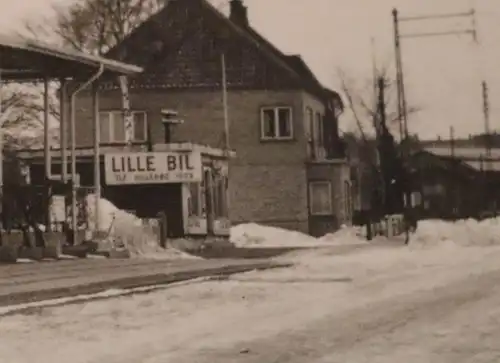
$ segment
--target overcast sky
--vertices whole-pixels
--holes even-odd
[[[249,9],[250,20],[254,27],[286,53],[300,53],[324,84],[336,89],[340,87],[336,71],[340,69],[360,83],[369,81],[371,74],[371,37],[375,38],[378,63],[382,65],[393,65],[393,57],[391,8],[397,6],[401,16],[468,11],[473,6],[477,11],[477,24],[480,44],[474,44],[470,36],[462,36],[404,39],[402,44],[408,104],[421,108],[420,113],[410,116],[409,129],[423,138],[448,135],[450,126],[454,126],[456,135],[461,136],[484,130],[481,94],[481,80],[485,79],[490,84],[491,128],[500,130],[500,74],[498,70],[500,63],[500,0],[244,0]],[[50,11],[49,0],[12,1],[1,0],[0,23],[4,31],[14,30],[24,17],[34,16]],[[425,21],[401,24],[401,32],[410,33],[471,28],[470,19],[453,20]],[[354,128],[348,115],[341,126],[345,130]],[[227,12],[226,0],[211,0]],[[61,3],[69,0],[53,0]]]

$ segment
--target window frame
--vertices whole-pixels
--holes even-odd
[[[148,141],[148,115],[147,111],[141,110],[134,110],[130,111],[134,125],[132,127],[132,132],[133,136],[132,143],[144,143]],[[109,140],[100,140],[100,144],[124,144],[127,142],[126,137],[126,129],[124,124],[125,136],[124,140],[117,140],[115,137],[115,114],[123,114],[123,110],[100,110],[99,113],[99,122],[101,122],[101,114],[107,114],[108,118],[108,130]],[[144,139],[136,139],[135,134],[135,121],[134,114],[144,114]]]
[[[328,180],[312,180],[314,181],[309,181],[308,185],[309,199],[309,211],[311,216],[333,216],[333,212],[332,187],[332,182]],[[313,199],[314,187],[319,185],[322,186],[327,186],[328,193],[328,202],[329,200],[328,207],[329,205],[328,211],[314,211]]]
[[[289,141],[294,139],[294,129],[293,108],[290,106],[263,106],[260,110],[260,137],[261,141]],[[290,136],[281,136],[279,129],[279,110],[287,110],[289,113],[289,121]],[[264,113],[271,110],[274,112],[275,120],[274,118],[275,136],[271,137],[264,135],[265,125],[265,120]]]

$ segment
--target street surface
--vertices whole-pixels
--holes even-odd
[[[392,363],[396,362],[419,363],[494,363],[500,360],[500,247],[456,247],[413,249],[386,246],[345,255],[329,254],[328,249],[291,254],[287,259],[298,263],[298,267],[233,275],[226,280],[188,283],[151,293],[67,306],[34,310],[29,315],[17,315],[0,318],[0,356],[4,362],[23,363],[27,362],[118,363],[233,363],[311,363]]]

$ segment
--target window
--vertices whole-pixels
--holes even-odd
[[[307,125],[308,129],[309,137],[313,138],[314,122],[314,115],[313,111],[311,107],[307,107],[306,109],[307,119]]]
[[[328,181],[315,181],[309,183],[310,205],[310,211],[311,215],[316,215],[320,216],[325,215],[333,215],[332,206],[332,198],[331,183]]]
[[[293,136],[293,132],[292,109],[289,107],[266,107],[261,109],[261,139],[266,140],[290,140]]]
[[[308,154],[310,158],[314,159],[316,154],[315,153],[314,127],[314,113],[311,107],[306,107],[306,134],[308,145]]]
[[[127,142],[127,136],[123,111],[100,111],[100,123],[101,143],[122,143]],[[147,141],[147,121],[146,112],[142,111],[132,111],[133,128],[132,133],[132,142],[143,142]]]

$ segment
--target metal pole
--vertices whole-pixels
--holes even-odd
[[[0,210],[2,218],[0,218],[0,229],[3,229],[4,212],[3,203],[3,191],[4,187],[3,176],[3,168],[4,158],[3,154],[4,148],[4,144],[3,139],[4,135],[3,128],[3,124],[5,120],[3,120],[2,93],[1,95],[2,89],[2,75],[1,58],[0,61]],[[0,245],[2,244],[2,240],[0,238]]]
[[[375,129],[377,137],[379,136],[379,131],[378,112],[378,74],[376,61],[375,48],[375,43],[374,38],[371,38],[372,65],[373,88],[373,110],[374,108],[373,117],[373,122]]]
[[[49,180],[51,177],[51,146],[49,130],[49,81],[48,77],[45,77],[44,82],[44,142],[44,152],[45,174],[46,180]]]
[[[485,80],[482,83],[483,112],[484,118],[485,141],[485,149],[488,160],[491,158],[491,145],[490,132],[491,134],[490,128],[489,105],[488,86]]]
[[[391,187],[390,180],[387,180],[387,163],[385,147],[386,147],[385,143],[387,143],[386,134],[387,129],[386,120],[385,81],[384,77],[379,77],[377,81],[378,95],[377,109],[378,117],[377,133],[378,141],[378,149],[380,157],[380,167],[382,175],[382,189],[383,211],[385,215],[392,209],[390,203],[393,199],[388,196],[392,195],[389,190]]]
[[[403,209],[405,224],[405,244],[409,244],[410,234],[410,224],[411,196],[409,183],[410,179],[408,173],[404,168],[405,158],[408,162],[409,150],[407,150],[408,145],[403,144],[404,138],[408,143],[407,113],[406,115],[406,103],[404,89],[403,72],[401,51],[398,16],[398,12],[395,7],[392,12],[393,19],[395,50],[396,63],[397,83],[398,105],[398,111],[400,123],[401,145],[401,156],[404,182],[402,194],[403,194]]]
[[[98,85],[96,81],[93,86],[92,94],[93,98],[93,121],[94,161],[94,177],[95,199],[95,218],[94,225],[96,234],[100,229],[100,211],[99,204],[101,196],[101,186],[100,163],[100,134],[99,111]]]
[[[51,202],[50,197],[50,181],[52,172],[51,151],[51,146],[49,130],[49,78],[45,76],[44,81],[44,98],[43,102],[44,110],[44,153],[45,175],[45,188],[44,192],[45,196],[44,210],[46,217],[45,221],[47,228],[47,230],[51,230],[51,223],[50,206]]]
[[[229,150],[230,146],[229,139],[229,122],[228,111],[227,88],[227,83],[226,70],[225,57],[223,53],[221,57],[222,79],[222,91],[223,99],[224,121],[224,125],[225,147],[225,151]]]
[[[452,126],[450,126],[450,154],[453,159],[455,158],[455,146],[454,131],[454,127]]]
[[[440,14],[434,14],[419,16],[401,17],[400,21],[411,21],[420,20],[441,19],[463,17],[473,16],[474,15],[474,11],[473,9],[469,10],[471,11],[458,13]]]
[[[72,94],[71,99],[69,106],[70,116],[70,154],[71,160],[70,164],[71,168],[71,212],[72,232],[73,230],[72,239],[72,244],[76,246],[77,216],[77,206],[76,202],[77,192],[75,182],[76,184],[76,133],[75,128],[76,107],[75,98]]]
[[[452,31],[432,32],[412,33],[408,33],[401,35],[401,38],[422,38],[426,37],[443,36],[457,35],[464,34],[472,34],[474,38],[475,31],[471,29],[469,30],[458,30]]]
[[[70,123],[71,145],[71,165],[72,205],[72,224],[73,236],[72,244],[76,245],[77,219],[77,209],[76,198],[77,194],[76,185],[76,132],[75,134],[76,118],[75,110],[76,102],[76,95],[82,90],[86,88],[90,85],[97,79],[101,76],[104,70],[104,66],[101,64],[98,71],[84,83],[79,85],[74,91],[73,89],[71,94],[70,109]]]
[[[395,56],[396,78],[397,100],[397,107],[399,126],[400,138],[401,142],[404,138],[403,117],[402,107],[401,88],[401,78],[400,55],[399,57],[400,51],[399,24],[398,23],[398,12],[395,8],[392,10],[393,20],[394,42],[395,50]]]
[[[67,125],[68,121],[67,104],[68,100],[67,83],[65,79],[61,79],[60,82],[60,141],[61,163],[61,174],[62,182],[66,183],[68,179],[68,169],[67,165],[68,161],[68,154],[67,156],[68,148],[68,142]]]

